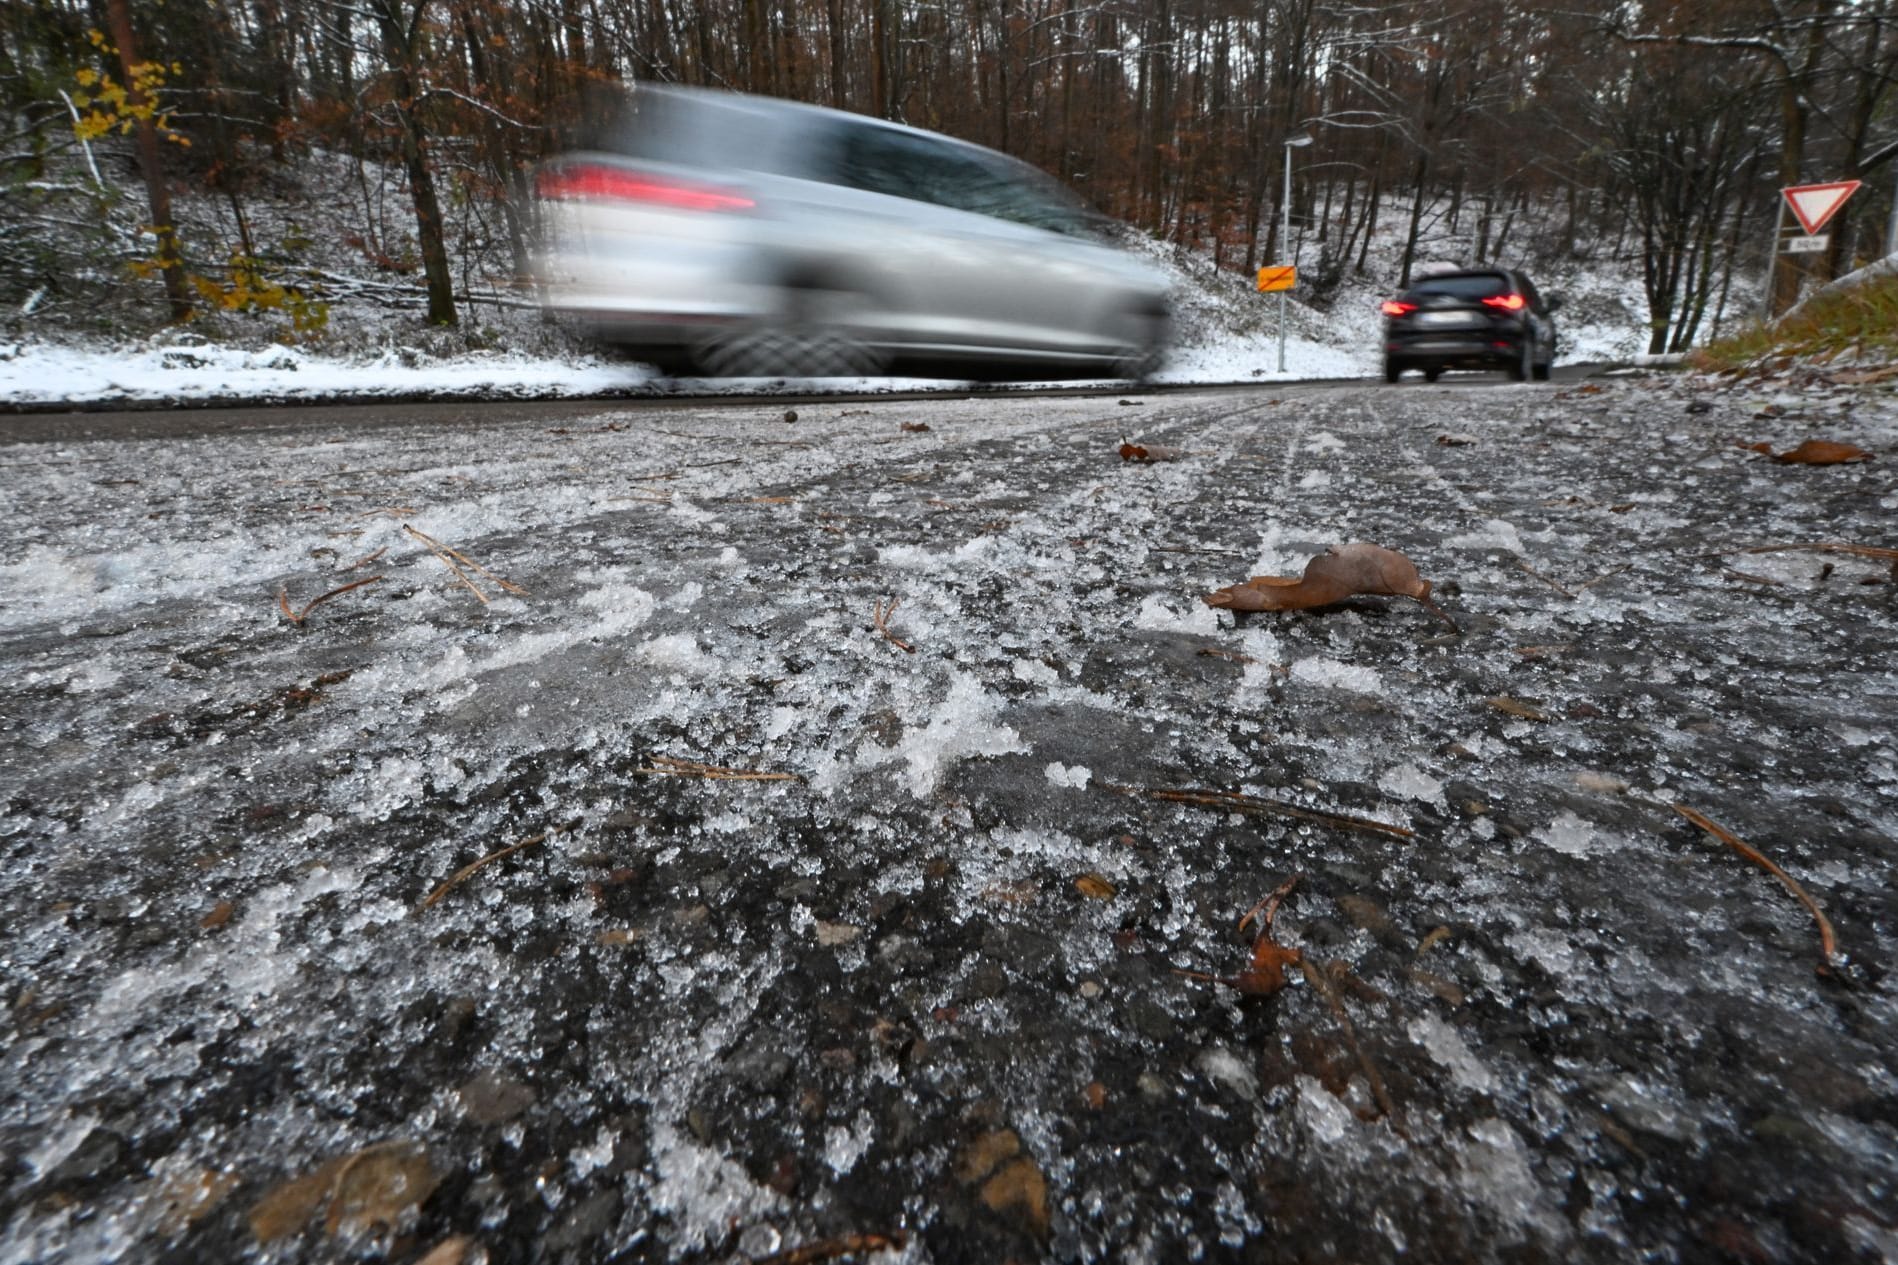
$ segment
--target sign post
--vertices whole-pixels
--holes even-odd
[[[1770,259],[1762,311],[1763,319],[1770,320],[1773,315],[1774,282],[1779,254],[1822,254],[1829,246],[1829,235],[1820,231],[1862,184],[1857,179],[1781,188],[1783,202],[1779,207],[1774,230],[1774,249]],[[1782,242],[1785,214],[1790,207],[1805,235]]]

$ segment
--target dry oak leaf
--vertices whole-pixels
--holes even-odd
[[[1759,452],[1782,464],[1831,465],[1873,460],[1873,453],[1855,446],[1832,441],[1809,439],[1784,453],[1773,453],[1770,444],[1763,442],[1744,446],[1752,451]]]
[[[1454,622],[1430,598],[1432,583],[1421,578],[1414,564],[1400,552],[1361,542],[1330,547],[1326,553],[1310,560],[1301,579],[1262,575],[1203,597],[1209,606],[1243,612],[1303,610],[1331,605],[1351,597],[1364,595],[1409,597],[1420,602],[1454,628]]]
[[[330,1236],[358,1234],[378,1226],[392,1226],[426,1201],[439,1181],[430,1164],[425,1147],[417,1142],[399,1140],[378,1144],[352,1154],[331,1159],[316,1170],[275,1187],[252,1209],[249,1219],[254,1236],[264,1244],[299,1232],[319,1209],[325,1209],[324,1228]]]
[[[1270,997],[1282,990],[1287,982],[1286,967],[1303,967],[1305,961],[1299,949],[1281,944],[1273,938],[1273,924],[1280,905],[1298,883],[1298,876],[1294,875],[1246,913],[1237,926],[1241,933],[1256,919],[1259,929],[1252,944],[1250,961],[1246,969],[1234,976],[1224,977],[1176,969],[1175,973],[1186,977],[1224,984],[1245,996]]]
[[[1183,454],[1181,449],[1154,445],[1150,446],[1137,445],[1131,442],[1124,442],[1117,451],[1124,462],[1150,463],[1175,460]]]

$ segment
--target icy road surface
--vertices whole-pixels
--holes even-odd
[[[901,1261],[1889,1261],[1898,1255],[1898,1041],[1891,986],[1898,795],[1898,587],[1884,558],[1759,544],[1896,545],[1898,432],[1891,395],[1834,388],[1619,381],[1573,388],[1453,384],[1041,402],[991,400],[617,411],[358,428],[342,410],[293,429],[202,438],[61,440],[0,446],[1,761],[0,1260],[61,1260],[742,1260],[887,1242]],[[1358,539],[1407,553],[1462,634],[1403,598],[1236,622],[1200,595]],[[1294,875],[1273,935],[1303,956],[1275,996],[1235,991],[1256,931],[1239,918]],[[1836,925],[1842,960],[1823,978],[1815,919],[1777,880],[1686,822],[1683,803],[1783,864]],[[1858,443],[1881,459],[1827,469],[1776,464],[1735,444],[1808,438]],[[1173,462],[1122,464],[1122,438],[1181,450]],[[1314,813],[1236,812],[1217,791]],[[478,600],[423,537],[455,551]]]

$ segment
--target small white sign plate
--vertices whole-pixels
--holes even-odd
[[[1815,234],[1791,238],[1786,241],[1783,248],[1784,253],[1806,254],[1811,253],[1823,253],[1829,247],[1829,234]]]

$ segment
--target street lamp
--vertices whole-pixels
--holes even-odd
[[[1288,250],[1290,241],[1291,177],[1292,149],[1311,145],[1314,138],[1308,133],[1301,132],[1288,137],[1284,142],[1284,175],[1282,189],[1282,215],[1281,252]],[[1278,359],[1278,373],[1286,373],[1285,351],[1286,335],[1287,292],[1281,289],[1279,303]]]

